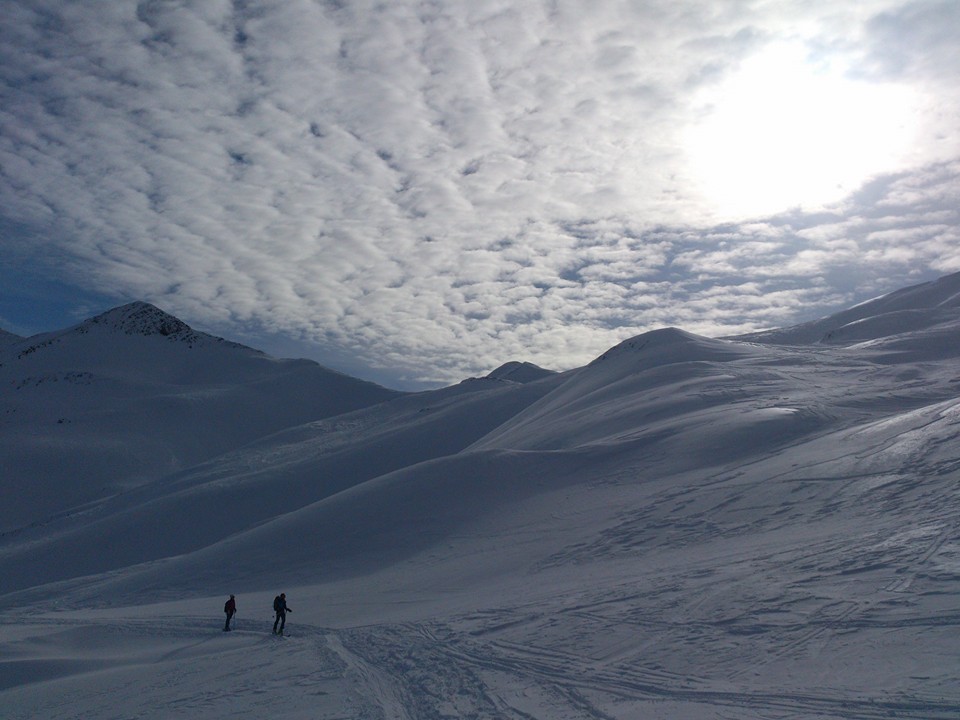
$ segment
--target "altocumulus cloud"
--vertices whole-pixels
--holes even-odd
[[[120,298],[147,298],[196,325],[286,335],[390,375],[395,384],[443,383],[519,358],[557,369],[583,364],[626,336],[666,324],[716,337],[797,321],[920,278],[960,269],[957,56],[953,48],[960,26],[958,3],[877,1],[856,3],[722,3],[688,0],[632,2],[420,2],[280,1],[13,2],[0,0],[0,204],[5,252],[40,263],[72,283]],[[814,63],[843,62],[846,76],[871,85],[910,85],[920,129],[907,157],[836,202],[809,207],[802,198],[774,214],[727,216],[699,193],[682,132],[710,112],[698,98],[734,75],[748,58],[779,42],[800,44]]]

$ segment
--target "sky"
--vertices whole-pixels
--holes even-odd
[[[334,369],[403,390],[449,384],[517,359],[560,370],[583,365],[626,337],[669,325],[714,338],[810,320],[885,292],[960,270],[960,8],[955,0],[728,0],[538,1],[166,0],[104,3],[0,0],[0,329],[24,335],[62,328],[127,301],[146,299],[195,327],[281,355],[310,357]]]

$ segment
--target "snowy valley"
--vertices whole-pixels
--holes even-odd
[[[145,302],[123,306],[71,328],[25,339],[0,332],[0,717],[11,719],[201,718],[390,719],[452,718],[809,720],[960,718],[960,273],[900,291],[806,325],[718,340],[667,327],[627,340],[583,367],[556,374],[519,361],[445,389],[415,393],[396,392],[299,360],[283,360],[201,333]],[[272,635],[272,597],[283,590],[292,608],[285,637]],[[235,592],[239,609],[232,632],[223,632],[223,601]]]

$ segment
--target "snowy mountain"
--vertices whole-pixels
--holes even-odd
[[[960,301],[960,285],[956,273],[934,281],[906,288],[866,302],[831,316],[785,329],[769,331],[741,336],[740,340],[753,340],[778,344],[818,344],[845,345],[860,341],[871,341],[925,330],[942,324],[949,331],[956,319]]]
[[[23,340],[23,338],[19,336],[1,329],[0,330],[0,348],[12,345]]]
[[[543,369],[532,363],[526,362],[512,361],[502,365],[487,375],[488,378],[523,383],[531,382],[552,375],[553,371]]]
[[[0,715],[6,718],[206,717],[377,718],[954,718],[960,716],[957,668],[960,585],[960,382],[960,273],[875,300],[810,324],[736,338],[710,339],[669,327],[629,339],[582,368],[558,374],[511,362],[485,377],[436,391],[401,395],[204,336],[146,306],[128,306],[62,333],[27,339],[2,354],[4,393],[3,491],[29,519],[0,536]],[[61,431],[86,427],[68,438],[88,451],[87,486],[114,486],[78,498],[69,472],[49,472],[20,447],[62,447]],[[139,478],[125,459],[131,441],[156,433],[178,460],[166,473]],[[260,388],[286,387],[281,369],[327,393],[287,414]],[[283,588],[293,609],[283,639],[271,635],[270,598]],[[233,633],[222,633],[220,609],[228,593],[236,593],[240,610]],[[264,424],[253,428],[240,410],[266,403]]]
[[[146,303],[134,303],[110,311],[71,328],[0,346],[0,465],[10,473],[5,481],[8,498],[0,511],[0,533],[46,520],[70,509],[158,479],[279,430],[398,397],[399,393],[342,375],[305,360],[277,360],[252,349],[195,331],[179,320]]]

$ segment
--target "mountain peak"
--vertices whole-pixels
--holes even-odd
[[[96,326],[107,328],[130,335],[141,335],[145,336],[158,335],[175,339],[193,341],[201,336],[184,322],[149,303],[141,301],[136,301],[113,309],[94,317],[82,324],[80,330],[85,333]]]
[[[664,327],[627,339],[609,350],[594,361],[604,360],[617,355],[638,353],[644,351],[648,352],[665,348],[691,346],[704,343],[709,344],[715,342],[711,339],[702,337],[675,327]]]
[[[510,381],[520,383],[528,383],[556,373],[554,371],[546,370],[530,362],[512,361],[504,364],[487,375],[487,378]]]
[[[595,367],[607,360],[630,365],[638,362],[647,367],[677,363],[702,361],[713,362],[723,362],[735,359],[758,351],[744,344],[721,339],[708,338],[673,327],[664,327],[625,340],[591,362],[588,367]]]

